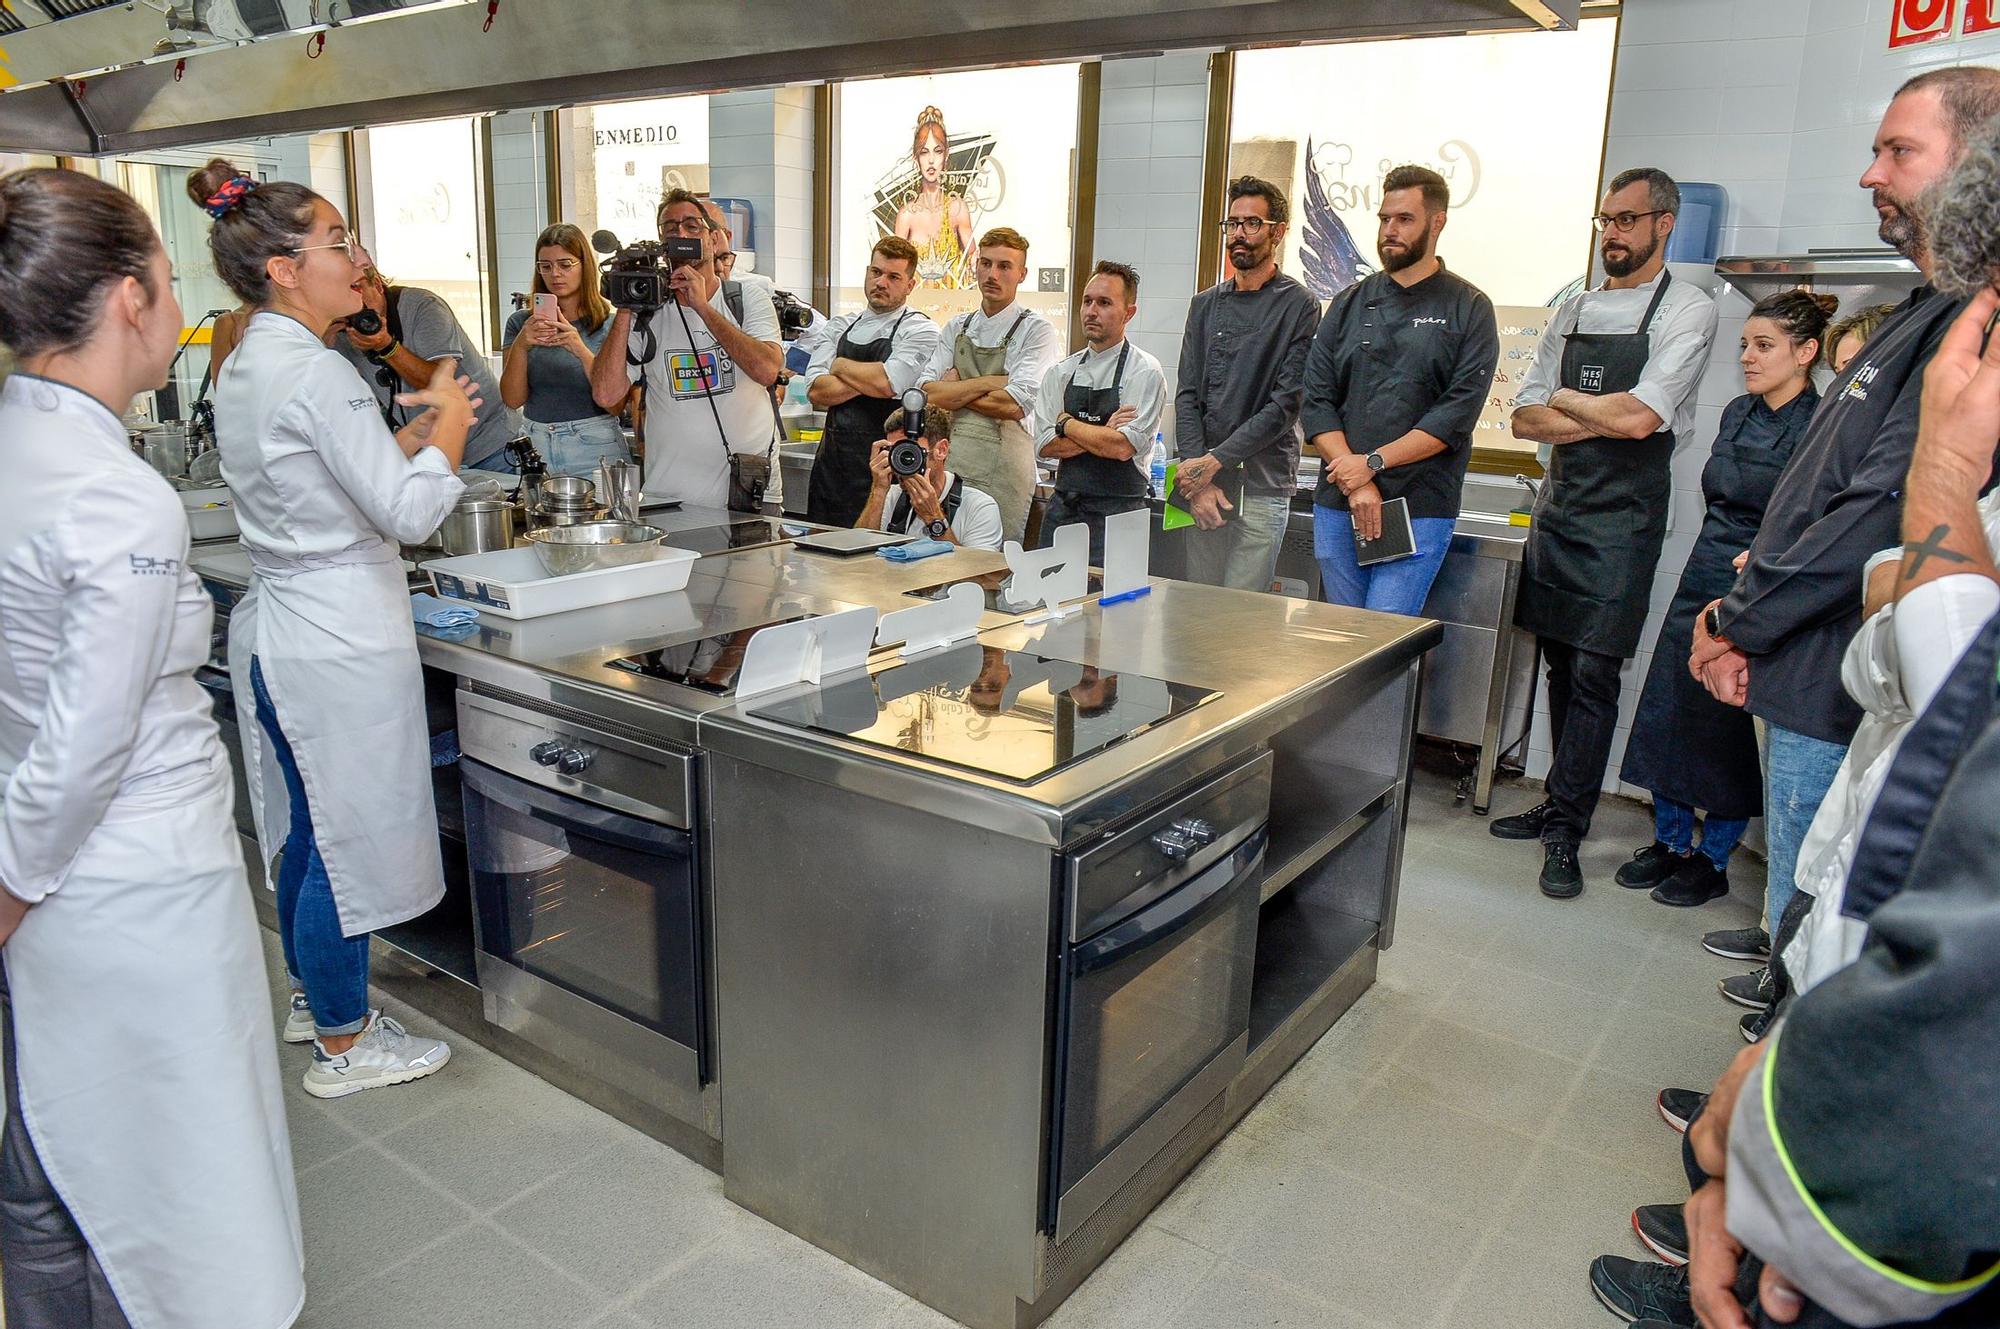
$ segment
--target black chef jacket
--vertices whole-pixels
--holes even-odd
[[[1721,634],[1751,657],[1746,709],[1771,724],[1836,744],[1850,743],[1862,713],[1841,685],[1841,658],[1861,623],[1864,563],[1877,552],[1901,543],[1902,492],[1917,432],[1923,370],[1964,303],[1920,287],[1896,310],[1827,392],[1773,494],[1744,570],[1720,608]]]
[[[1415,428],[1441,439],[1447,449],[1424,460],[1379,472],[1375,483],[1384,500],[1406,497],[1412,518],[1452,518],[1458,515],[1472,434],[1490,391],[1499,355],[1498,334],[1491,300],[1469,281],[1442,268],[1406,290],[1387,273],[1376,272],[1336,294],[1316,334],[1308,360],[1301,423],[1307,439],[1334,430],[1344,431],[1349,449],[1359,456],[1392,442]],[[1345,510],[1348,500],[1324,469],[1314,500],[1320,505]]]

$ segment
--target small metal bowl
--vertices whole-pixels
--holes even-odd
[[[597,521],[564,526],[541,527],[528,532],[526,537],[549,574],[559,576],[649,561],[658,556],[666,531],[643,522]]]
[[[551,475],[543,478],[540,483],[540,498],[543,506],[566,506],[570,507],[587,505],[595,502],[595,485],[592,479],[577,475]]]

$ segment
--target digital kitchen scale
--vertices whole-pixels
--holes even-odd
[[[1133,673],[1122,674],[1026,652],[972,643],[944,653],[749,707],[747,714],[1023,785],[1035,782],[1219,698],[1220,692]]]
[[[814,613],[800,612],[698,639],[608,661],[608,667],[722,696],[731,694],[750,638],[762,628],[817,617]]]

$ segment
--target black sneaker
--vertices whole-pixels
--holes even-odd
[[[1545,800],[1525,812],[1493,820],[1489,825],[1489,834],[1499,838],[1517,840],[1531,840],[1540,838],[1543,830],[1556,811],[1552,800]]]
[[[1729,884],[1725,869],[1717,867],[1705,854],[1695,853],[1686,860],[1664,881],[1651,892],[1650,897],[1655,902],[1672,907],[1695,907],[1729,895]]]
[[[1775,981],[1770,965],[1765,965],[1750,973],[1735,975],[1719,980],[1718,986],[1722,996],[1733,1003],[1758,1011],[1768,1010],[1775,1002]]]
[[[1667,1088],[1660,1091],[1656,1098],[1656,1107],[1661,1117],[1677,1132],[1685,1134],[1695,1113],[1706,1103],[1708,1096],[1707,1092],[1675,1088]]]
[[[1671,877],[1689,859],[1657,840],[1638,851],[1614,874],[1617,885],[1632,889],[1644,889],[1656,886]]]
[[[1557,899],[1573,899],[1581,894],[1583,886],[1576,846],[1560,842],[1551,842],[1545,846],[1545,861],[1538,880],[1543,895]]]
[[[1683,1266],[1688,1263],[1688,1239],[1683,1204],[1656,1204],[1641,1206],[1632,1213],[1632,1225],[1639,1240],[1660,1259],[1672,1265]]]
[[[1593,1261],[1589,1271],[1591,1290],[1612,1313],[1629,1322],[1650,1319],[1678,1326],[1694,1326],[1697,1322],[1692,1307],[1686,1269],[1661,1263],[1636,1261],[1604,1254]]]
[[[1773,1010],[1767,1009],[1762,1011],[1754,1011],[1743,1016],[1739,1022],[1739,1029],[1745,1042],[1751,1044],[1760,1041],[1768,1030],[1773,1018]]]
[[[1700,941],[1703,949],[1722,958],[1762,963],[1768,961],[1771,955],[1770,937],[1762,927],[1716,931],[1705,934]]]

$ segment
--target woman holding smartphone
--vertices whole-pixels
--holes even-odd
[[[281,1329],[296,1319],[304,1296],[299,1220],[261,945],[232,816],[232,778],[207,695],[193,676],[208,656],[213,605],[189,568],[187,519],[171,488],[129,449],[121,417],[137,394],[165,383],[182,327],[167,255],[140,205],[113,186],[69,170],[27,169],[0,178],[0,336],[19,362],[0,390],[7,495],[0,518],[0,942],[4,942],[5,1129],[0,1135],[0,1262],[4,1262],[4,1320],[11,1329]]]
[[[399,543],[417,543],[435,528],[466,488],[457,475],[476,406],[450,360],[441,361],[427,387],[396,399],[420,413],[392,435],[369,386],[349,361],[324,343],[330,325],[360,309],[368,262],[334,205],[301,184],[255,182],[219,159],[189,176],[189,195],[215,218],[210,240],[217,274],[256,311],[224,370],[216,394],[217,443],[252,567],[251,590],[230,618],[229,662],[240,712],[257,716],[263,739],[246,729],[244,751],[265,860],[284,841],[277,886],[280,933],[293,991],[284,1039],[314,1045],[303,1087],[325,1099],[414,1080],[441,1070],[451,1052],[441,1041],[416,1037],[368,1005],[369,933],[428,912],[444,895],[421,672]]]
[[[600,460],[630,460],[630,451],[617,417],[597,406],[589,389],[592,364],[610,329],[613,309],[600,292],[599,271],[582,230],[572,224],[558,223],[547,228],[537,239],[533,308],[512,313],[504,331],[505,355],[499,390],[507,406],[522,411],[526,430],[551,474],[592,474]]]

